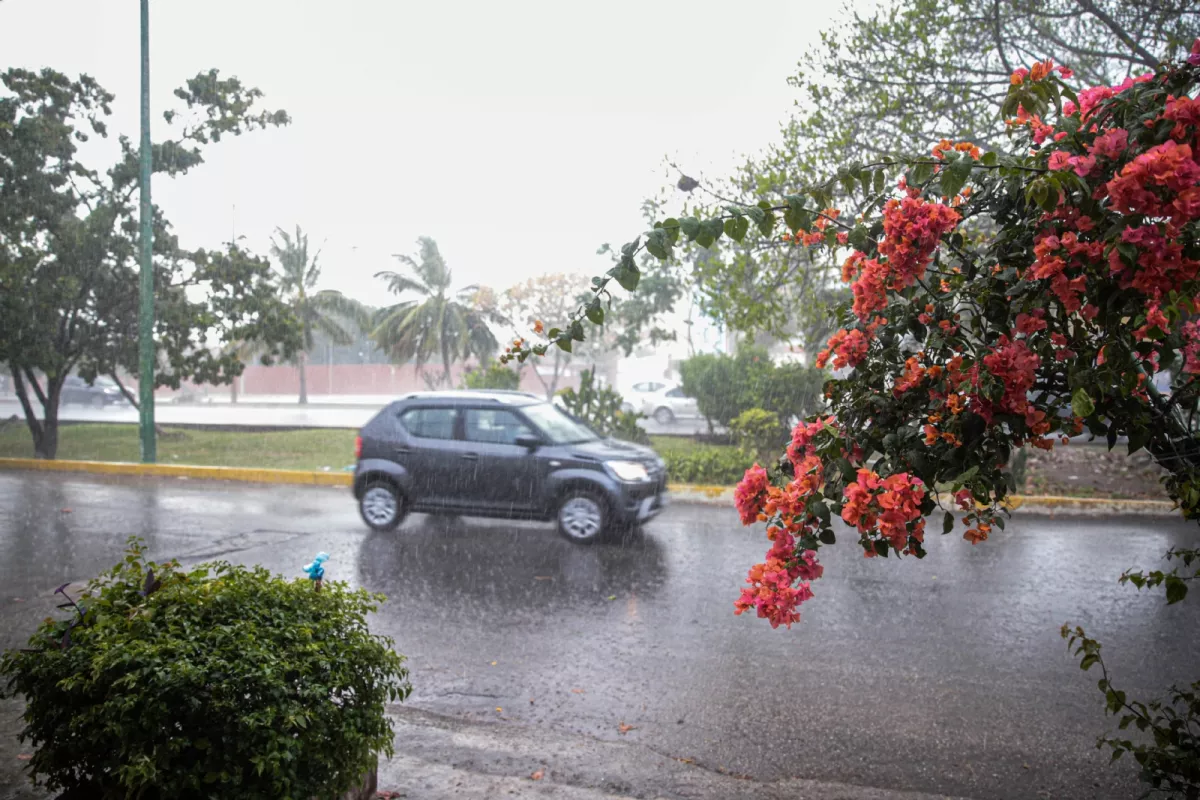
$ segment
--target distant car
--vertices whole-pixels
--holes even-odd
[[[374,530],[394,530],[409,512],[556,521],[560,534],[576,543],[592,543],[614,529],[635,525],[655,517],[665,504],[666,464],[648,447],[602,438],[548,401],[519,392],[416,392],[388,405],[363,427],[356,442],[356,465],[353,487],[363,521]]]
[[[634,384],[624,398],[626,410],[633,410],[653,418],[658,423],[664,425],[670,424],[677,418],[696,418],[700,416],[696,399],[685,395],[681,387],[673,383],[662,381],[650,381]]]
[[[68,376],[64,381],[60,394],[60,403],[64,405],[69,404],[78,404],[96,407],[104,407],[110,405],[127,403],[126,399],[117,384],[109,379],[98,377],[92,384],[88,384],[84,379],[78,376]]]

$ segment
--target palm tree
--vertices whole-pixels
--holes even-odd
[[[443,368],[440,382],[450,386],[450,366],[455,361],[475,356],[482,362],[491,357],[498,348],[497,340],[488,326],[488,321],[501,322],[500,317],[491,306],[477,302],[478,286],[469,286],[450,294],[452,276],[432,237],[419,237],[418,243],[420,250],[416,258],[405,255],[394,255],[413,274],[385,271],[375,274],[387,282],[389,290],[400,297],[411,291],[420,297],[399,302],[377,312],[372,337],[377,345],[398,362],[415,361],[418,371],[434,356],[440,356]]]
[[[308,400],[306,373],[307,352],[313,345],[313,332],[319,330],[340,345],[353,341],[353,324],[365,325],[367,314],[362,305],[336,291],[326,290],[312,293],[320,275],[319,252],[309,258],[307,237],[297,225],[294,237],[278,227],[271,241],[270,253],[279,261],[283,298],[301,325],[303,347],[296,360],[298,366],[300,383],[299,403],[306,404]]]

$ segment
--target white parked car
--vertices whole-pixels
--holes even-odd
[[[658,424],[666,425],[678,418],[696,418],[700,416],[695,398],[686,396],[677,384],[663,381],[647,381],[634,384],[624,395],[626,410],[636,411],[653,418]]]

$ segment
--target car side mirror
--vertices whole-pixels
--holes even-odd
[[[514,443],[519,446],[524,447],[531,451],[538,449],[542,445],[542,441],[538,436],[527,434],[516,436]]]

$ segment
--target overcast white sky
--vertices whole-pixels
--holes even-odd
[[[207,163],[184,179],[156,179],[153,199],[165,208],[185,247],[220,246],[234,230],[262,253],[274,228],[302,225],[314,243],[324,243],[322,288],[336,288],[375,305],[387,301],[372,273],[395,266],[390,253],[413,252],[419,234],[436,237],[459,285],[482,283],[502,289],[528,277],[552,271],[597,271],[609,266],[594,250],[604,241],[619,243],[641,232],[640,202],[664,184],[663,156],[675,157],[692,172],[717,173],[773,139],[796,94],[785,82],[800,54],[834,13],[838,4],[765,0],[748,5],[702,0],[579,3],[568,0],[471,2],[378,0],[151,0],[152,105],[156,140],[164,133],[161,111],[170,106],[172,90],[198,71],[214,67],[264,91],[266,107],[287,109],[293,125],[218,143],[206,153]],[[134,0],[5,0],[0,3],[0,48],[4,66],[51,67],[70,73],[88,72],[117,95],[112,130],[138,138],[138,1]]]

